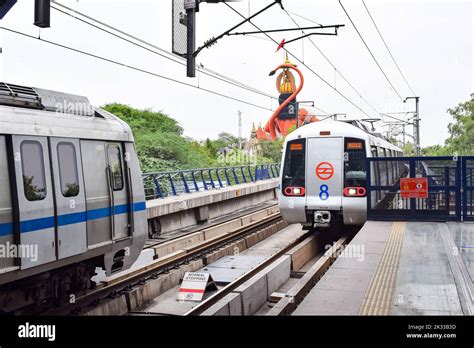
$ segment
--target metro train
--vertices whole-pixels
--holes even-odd
[[[146,206],[141,172],[130,127],[117,117],[103,110],[93,107],[85,97],[36,88],[0,83],[0,312],[10,312],[27,305],[48,306],[53,302],[68,300],[71,294],[78,295],[90,288],[90,278],[94,275],[96,267],[103,267],[108,275],[129,268],[137,259],[147,238]]]
[[[280,177],[280,187],[279,206],[282,217],[289,223],[301,223],[305,229],[311,229],[328,227],[337,222],[347,225],[363,225],[367,217],[367,199],[366,182],[367,176],[366,157],[399,157],[403,155],[402,150],[377,133],[370,130],[360,120],[350,120],[338,121],[327,119],[321,121],[305,125],[290,133],[285,140]],[[406,169],[394,161],[385,161],[371,167],[371,177],[382,185],[394,185]],[[381,202],[384,198],[384,192],[373,192],[372,202]]]

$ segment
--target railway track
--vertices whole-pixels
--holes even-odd
[[[310,239],[315,239],[321,247],[328,242],[333,245],[324,252],[318,247],[315,255],[307,256],[309,258],[308,262],[312,260],[317,259],[307,271],[303,272],[292,272],[299,280],[284,294],[280,293],[281,299],[270,304],[272,308],[264,315],[275,316],[290,315],[311,289],[330,267],[340,254],[340,250],[353,238],[356,232],[350,229],[335,240],[331,238],[327,239],[321,234],[315,236],[313,232],[308,232],[303,235],[292,243],[283,248],[277,253],[273,255],[260,264],[231,283],[221,289],[216,293],[188,311],[184,315],[186,316],[207,315],[206,311],[253,277],[281,259],[282,256],[296,251],[302,249],[311,242]]]
[[[42,315],[57,315],[80,314],[86,306],[95,306],[105,299],[116,296],[122,291],[126,291],[136,285],[145,284],[147,280],[156,278],[161,274],[165,274],[175,268],[185,265],[227,245],[254,233],[259,230],[263,229],[283,221],[275,205],[269,208],[266,208],[239,218],[235,220],[246,219],[249,223],[234,229],[212,236],[208,239],[201,241],[197,238],[198,242],[188,245],[190,240],[192,243],[194,240],[191,236],[195,237],[206,233],[206,229],[183,236],[179,237],[179,241],[169,241],[151,246],[151,248],[156,248],[155,253],[158,258],[153,262],[104,283],[100,286],[79,297],[75,298],[73,302],[47,311]],[[210,228],[215,232],[222,226],[218,225]],[[252,221],[252,216],[256,219],[259,217],[257,221]],[[221,225],[230,224],[230,220]],[[268,215],[262,218],[262,215]]]
[[[352,239],[355,233],[351,232],[347,232],[336,241],[335,241],[332,247],[327,250],[323,255],[319,255],[316,262],[308,269],[304,272],[300,272],[298,276],[299,280],[280,298],[266,314],[268,316],[282,316],[291,315],[305,297],[332,265],[339,255],[340,250]]]
[[[338,256],[340,251],[352,238],[356,231],[350,228],[336,228],[319,233],[302,231],[299,226],[293,225],[282,230],[236,254],[207,263],[199,272],[210,272],[219,289],[210,291],[204,295],[204,300],[199,303],[177,301],[179,283],[140,306],[136,306],[129,314],[142,316],[151,315],[171,315],[186,316],[209,315],[289,315],[320,278],[329,268]]]
[[[245,282],[268,266],[277,261],[280,257],[293,248],[298,244],[308,237],[312,232],[307,232],[299,238],[293,243],[290,244],[283,248],[278,252],[267,259],[254,268],[223,288],[215,294],[187,312],[186,311],[185,316],[193,316],[202,314],[202,313]]]
[[[149,282],[202,259],[201,266],[209,263],[208,255],[219,254],[217,251],[233,245],[257,232],[283,222],[276,206],[270,206],[243,216],[206,228],[154,245],[149,245],[148,249],[152,248],[157,256],[162,255],[153,262],[102,283],[101,286],[79,297],[72,303],[48,311],[42,315],[95,314],[126,314],[122,312],[112,312],[108,309],[103,311],[95,311],[109,301],[113,300],[134,289],[140,288]],[[312,232],[306,232],[289,244],[285,246],[259,264],[230,283],[222,287],[215,293],[183,314],[185,316],[193,316],[200,315],[257,274],[279,260],[282,256],[303,245],[308,243],[308,239],[314,238],[319,246],[307,261],[317,259],[310,268],[304,272],[292,270],[292,275],[296,274],[299,279],[282,297],[270,303],[271,309],[264,315],[290,315],[305,296],[332,264],[338,256],[338,250],[351,240],[356,232],[350,230],[334,239],[323,233],[316,235]],[[248,221],[245,225],[227,231],[223,231],[218,235],[212,235],[208,240],[201,240],[207,232],[223,229],[223,225],[232,226],[235,220]],[[128,311],[134,315],[152,315],[153,313],[134,311],[138,305],[132,306],[128,297],[127,301]],[[330,243],[334,245],[323,253],[321,248],[324,243]],[[182,272],[178,279],[182,277]]]

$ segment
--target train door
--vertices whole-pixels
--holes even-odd
[[[51,179],[50,162],[47,137],[21,136],[12,136],[13,158],[17,191],[17,221],[19,234],[18,238],[23,250],[31,250],[21,255],[21,270],[56,260],[55,224],[53,191]]]
[[[8,246],[9,245],[14,245],[13,224],[12,203],[10,189],[10,183],[5,136],[0,136],[0,245]],[[15,266],[15,257],[0,257],[0,273]]]
[[[112,243],[111,205],[110,190],[107,166],[106,145],[105,141],[87,140],[80,140],[81,149],[80,154],[81,154],[86,198],[87,222],[87,241],[89,249],[97,248]]]
[[[343,151],[342,137],[329,137],[327,138],[308,138],[308,142],[306,175],[307,181],[306,185],[307,189],[307,208],[312,209],[340,210],[342,205]]]
[[[80,152],[79,139],[73,139],[51,138],[50,141],[54,188],[55,193],[57,225],[57,240],[58,258],[60,259],[79,254],[87,251],[86,209],[84,183],[82,172],[82,166]]]
[[[129,211],[128,192],[127,182],[124,169],[123,157],[123,153],[121,144],[115,143],[107,143],[107,162],[108,182],[111,200],[112,222],[112,236],[114,240],[123,238],[129,236],[130,228],[130,216],[128,212]]]

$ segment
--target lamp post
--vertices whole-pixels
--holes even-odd
[[[419,105],[419,101],[420,97],[416,96],[417,97],[407,97],[404,101],[404,103],[406,103],[408,99],[415,99],[416,103],[416,109],[413,121],[414,128],[414,132],[415,152],[416,156],[420,156],[421,152],[420,143],[420,128]]]

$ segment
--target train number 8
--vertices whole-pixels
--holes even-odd
[[[320,186],[320,191],[319,196],[321,200],[327,200],[329,197],[329,191],[328,193],[329,187],[326,185],[324,184]]]

